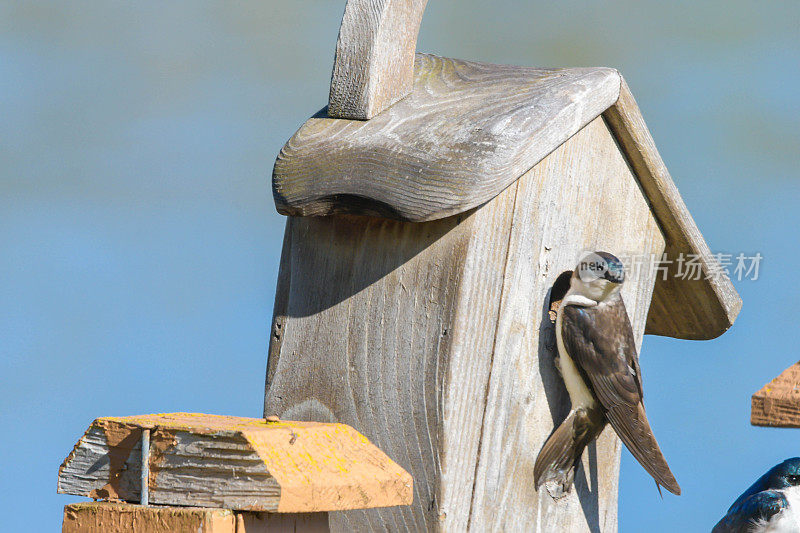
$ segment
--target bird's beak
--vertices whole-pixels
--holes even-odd
[[[617,284],[621,284],[624,280],[624,272],[618,272],[614,271],[610,270],[606,270],[603,277],[612,283]]]

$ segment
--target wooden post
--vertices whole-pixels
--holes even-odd
[[[346,5],[338,39],[329,97],[328,115],[332,117],[355,119],[370,119],[410,93],[413,85],[414,56],[419,28],[427,0],[349,0]]]

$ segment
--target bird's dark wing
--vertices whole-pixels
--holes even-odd
[[[656,482],[675,494],[680,494],[680,488],[669,468],[649,425],[642,401],[642,382],[631,325],[622,299],[618,297],[615,301],[595,307],[566,306],[563,311],[562,322],[562,338],[568,354],[578,367],[597,398],[606,410],[606,416],[618,435],[641,465],[653,476]]]
[[[713,529],[711,533],[752,533],[756,524],[768,522],[776,514],[788,506],[788,502],[782,492],[769,490],[756,493],[736,503],[729,510],[725,517],[720,520]]]

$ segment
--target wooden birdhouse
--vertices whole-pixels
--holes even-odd
[[[625,80],[610,68],[543,69],[495,65],[414,53],[425,0],[348,0],[339,35],[328,106],[309,119],[283,147],[274,166],[273,191],[277,208],[287,219],[271,336],[264,412],[292,419],[349,423],[410,472],[415,480],[412,506],[329,513],[333,531],[530,531],[615,531],[620,442],[609,428],[589,447],[572,491],[560,499],[534,489],[533,464],[546,438],[566,414],[570,403],[552,362],[555,346],[549,312],[551,288],[561,273],[573,268],[584,251],[605,250],[622,257],[646,257],[658,260],[626,281],[623,294],[639,346],[644,333],[687,339],[712,339],[730,328],[742,303],[702,238],[661,159]],[[680,276],[678,257],[693,257],[699,276]]]

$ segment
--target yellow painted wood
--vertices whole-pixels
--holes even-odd
[[[122,503],[95,502],[65,505],[62,528],[62,533],[249,533],[325,533],[329,531],[327,513],[296,513],[285,514],[233,511],[227,509],[167,506],[144,506]]]
[[[138,460],[141,455],[140,438],[143,429],[151,430],[150,467],[150,502],[155,504],[190,505],[295,513],[411,504],[413,483],[409,474],[354,429],[345,424],[283,421],[188,413],[171,413],[126,417],[108,417],[95,420],[59,470],[59,491],[98,498],[138,501],[140,489]]]
[[[751,424],[759,426],[785,427],[796,428],[800,427],[800,361],[788,368],[777,377],[768,383],[752,396],[751,403]]]
[[[67,505],[64,509],[62,533],[163,533],[186,532],[221,533],[237,533],[234,513],[230,510],[186,507],[146,507],[121,503],[96,502]]]

